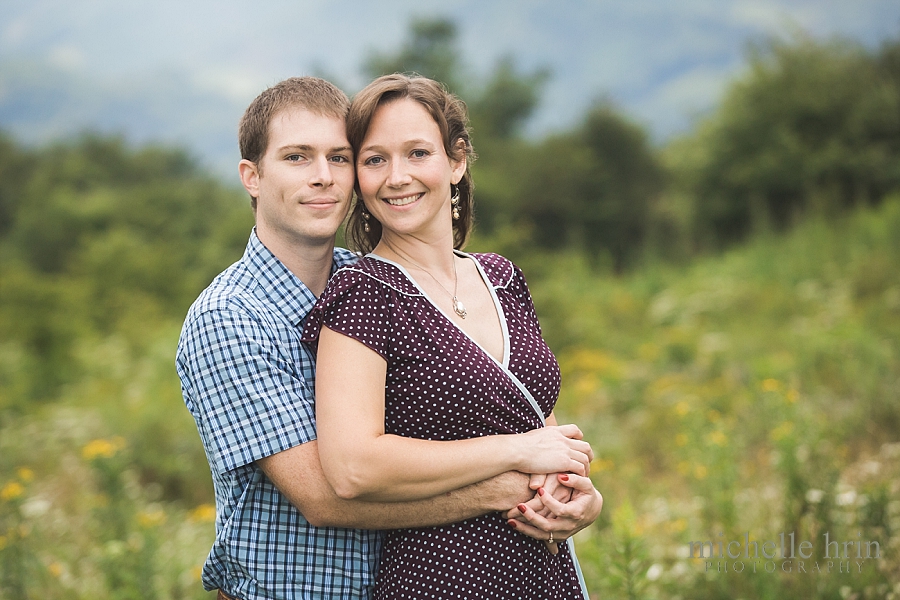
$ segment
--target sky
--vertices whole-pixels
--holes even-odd
[[[44,142],[88,128],[117,131],[136,142],[155,140],[186,145],[217,168],[235,157],[236,122],[249,101],[267,86],[289,76],[324,73],[351,94],[366,84],[360,68],[369,54],[399,49],[412,17],[445,17],[457,22],[461,60],[471,78],[484,78],[498,59],[509,54],[523,73],[547,67],[553,73],[527,131],[534,136],[573,126],[594,100],[607,98],[644,127],[658,144],[686,130],[715,107],[727,85],[745,69],[747,45],[770,37],[811,36],[819,40],[839,35],[870,47],[900,35],[900,3],[896,0],[665,0],[460,0],[449,2],[395,0],[327,2],[319,0],[261,0],[253,3],[230,0],[78,0],[1,1],[4,17],[0,25],[0,127],[27,141]]]

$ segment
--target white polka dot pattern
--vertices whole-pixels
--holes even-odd
[[[502,367],[441,313],[396,266],[369,257],[337,271],[308,319],[303,340],[314,341],[322,324],[357,340],[379,353],[387,362],[385,429],[388,433],[429,440],[454,440],[488,435],[526,432],[542,425],[532,407]],[[387,538],[373,598],[465,598],[582,599],[577,575],[566,545],[553,557],[542,543],[513,531],[498,512],[447,526],[393,531]],[[552,409],[559,392],[560,379],[557,361],[543,340],[527,286],[520,270],[507,259],[494,254],[471,254],[483,268],[496,293],[508,327],[510,348],[508,369],[526,386],[547,416]]]

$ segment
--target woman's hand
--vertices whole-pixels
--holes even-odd
[[[603,499],[599,491],[595,489],[589,478],[571,474],[558,473],[554,477],[561,485],[551,493],[551,486],[539,489],[537,495],[530,501],[520,505],[506,514],[509,525],[521,533],[542,541],[548,541],[552,532],[554,542],[561,542],[593,523],[602,511]],[[551,544],[548,549],[555,554],[555,544]],[[566,502],[563,498],[570,493],[572,498]]]
[[[589,475],[589,466],[593,458],[593,452],[589,444],[582,440],[583,435],[580,429],[574,424],[559,426],[548,426],[517,435],[518,441],[521,445],[521,461],[516,470],[527,473],[564,473],[569,472],[584,476]]]

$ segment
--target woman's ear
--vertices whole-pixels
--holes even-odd
[[[465,173],[467,165],[467,152],[466,154],[467,145],[465,139],[459,138],[454,145],[454,155],[461,157],[457,159],[451,156],[452,174],[451,180],[454,185],[459,183]]]

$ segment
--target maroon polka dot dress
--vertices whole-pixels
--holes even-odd
[[[521,433],[543,426],[536,407],[547,417],[555,404],[560,384],[559,364],[544,341],[522,272],[508,260],[495,254],[458,254],[474,259],[497,307],[505,340],[502,364],[488,354],[433,304],[399,264],[371,255],[336,272],[308,319],[303,339],[315,342],[321,324],[361,342],[387,360],[385,427],[386,433],[429,440],[455,440],[489,435]],[[562,543],[558,555],[551,555],[543,543],[512,530],[499,512],[445,526],[396,530],[387,535],[373,598],[457,599],[584,599],[578,568],[568,546]]]

